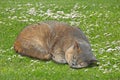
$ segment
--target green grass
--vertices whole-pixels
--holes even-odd
[[[0,80],[120,80],[120,0],[68,0],[0,0]],[[13,48],[13,44],[15,40],[15,39],[21,30],[27,25],[43,21],[47,21],[45,20],[56,20],[65,22],[72,25],[76,25],[81,28],[89,39],[91,43],[93,52],[96,56],[99,61],[99,66],[81,69],[73,69],[71,68],[67,65],[57,64],[52,61],[50,61],[46,62],[25,57],[22,57],[14,52]]]

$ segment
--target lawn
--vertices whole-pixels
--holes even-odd
[[[120,0],[0,0],[0,80],[120,80]],[[52,61],[46,61],[48,62],[32,59],[27,57],[23,57],[15,53],[13,49],[13,44],[17,36],[22,29],[26,26],[43,21],[47,21],[48,20],[55,20],[65,22],[71,25],[75,25],[82,29],[83,31],[89,39],[89,40],[91,44],[93,53],[94,53],[99,61],[99,63],[98,61],[99,66],[92,67],[80,69],[74,69],[70,68],[67,64],[63,65],[64,64],[57,64]]]

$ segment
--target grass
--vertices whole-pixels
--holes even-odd
[[[120,1],[118,0],[65,0],[23,0],[1,0],[0,3],[0,79],[3,80],[93,80],[120,80],[120,5]],[[71,25],[75,25],[81,28],[89,39],[90,40],[93,52],[96,56],[99,61],[99,66],[81,69],[72,69],[67,65],[65,65],[57,64],[51,61],[47,61],[47,62],[31,59],[32,58],[23,57],[15,53],[13,49],[13,44],[15,40],[15,39],[21,30],[27,25],[43,21],[47,21],[45,20],[56,20],[65,22]]]

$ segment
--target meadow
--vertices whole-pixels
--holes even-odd
[[[0,0],[0,80],[120,80],[120,0]],[[63,65],[61,64],[57,64],[52,61],[42,61],[29,58],[18,55],[13,49],[13,44],[17,36],[23,28],[31,24],[37,23],[43,21],[47,21],[50,20],[55,20],[68,23],[68,24],[77,26],[77,27],[81,28],[88,38],[91,44],[93,53],[94,53],[99,61],[99,63],[98,61],[99,66],[90,67],[81,69],[74,69],[70,68],[67,64]]]

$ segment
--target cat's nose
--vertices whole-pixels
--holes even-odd
[[[97,65],[98,60],[94,59],[96,60],[90,60],[89,63],[91,65]]]

